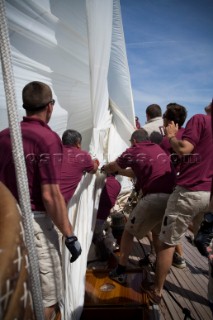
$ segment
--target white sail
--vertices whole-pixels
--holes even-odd
[[[56,103],[50,125],[60,136],[66,128],[77,129],[82,134],[83,140],[82,147],[103,162],[114,160],[128,145],[129,138],[134,128],[134,109],[128,64],[127,60],[119,0],[21,0],[6,0],[6,7],[16,88],[16,93],[19,109],[20,121],[23,115],[21,91],[28,82],[36,80],[49,84],[53,91]],[[82,245],[82,255],[73,265],[69,263],[68,250],[65,250],[64,260],[66,284],[65,297],[63,303],[63,316],[64,320],[79,319],[81,314],[84,300],[84,285],[87,255],[91,241],[100,190],[103,183],[103,177],[87,175],[79,187],[69,205],[69,216],[75,226],[75,231]],[[0,131],[8,126],[6,104],[1,71],[0,78],[1,87],[0,92]]]

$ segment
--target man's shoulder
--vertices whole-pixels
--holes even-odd
[[[161,117],[155,117],[150,119],[144,124],[147,125],[148,125],[154,122],[162,122],[163,124],[163,118]]]
[[[211,116],[203,114],[195,114],[189,119],[186,125],[185,131],[186,131],[190,128],[194,128],[196,130],[197,127],[203,128],[207,128],[211,127]]]
[[[60,138],[59,135],[48,126],[40,126],[32,124],[31,125],[22,123],[21,129],[22,133],[23,141],[25,147],[29,146],[30,144],[34,144],[35,146],[41,150],[52,150],[55,152],[54,150],[58,150],[58,152],[62,152],[62,143]]]
[[[81,149],[81,152],[89,156],[91,156],[88,151]]]
[[[161,133],[161,129],[160,129],[163,125],[163,121],[162,117],[157,117],[152,119],[150,119],[145,125],[144,124],[142,128],[146,130],[149,134],[154,131],[157,131]]]
[[[64,152],[69,153],[77,154],[86,155],[90,157],[91,157],[89,153],[86,150],[80,149],[75,146],[67,145],[63,145],[63,148]]]
[[[9,132],[9,128],[6,128],[1,131],[0,132],[0,136],[3,136],[8,134]]]
[[[212,118],[210,116],[203,114],[196,114],[194,115],[190,118],[188,122],[191,120],[202,121],[208,121]]]
[[[75,165],[84,169],[86,165],[87,166],[93,164],[91,155],[86,151],[73,146],[66,145],[65,147],[63,144],[63,153],[65,158],[64,159],[68,158],[72,159],[72,163],[75,162]]]

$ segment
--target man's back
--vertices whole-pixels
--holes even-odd
[[[144,195],[148,193],[171,193],[174,185],[175,177],[174,173],[172,170],[169,157],[165,153],[159,146],[149,141],[143,141],[126,150],[116,161],[121,168],[127,167],[131,167],[135,174],[142,189]]]
[[[72,256],[71,262],[75,261],[81,253],[81,247],[76,236],[73,233],[73,228],[68,218],[67,209],[59,187],[61,167],[62,149],[62,144],[58,135],[49,128],[47,124],[50,120],[55,102],[52,96],[52,92],[49,86],[44,83],[38,81],[34,81],[27,84],[22,91],[23,107],[26,111],[27,116],[21,124],[22,137],[24,152],[24,160],[26,165],[30,195],[33,223],[34,237],[39,266],[44,313],[45,319],[51,319],[58,302],[61,300],[62,288],[62,273],[59,248],[58,235],[53,224],[54,223],[66,239],[65,243]],[[18,198],[16,187],[15,173],[12,152],[11,142],[9,128],[0,133],[0,178],[7,186],[16,198]]]
[[[181,140],[186,140],[190,142],[194,147],[192,154],[182,156],[180,168],[180,174],[178,177],[177,184],[190,190],[196,190],[209,191],[211,187],[211,181],[213,174],[213,169],[212,165],[213,157],[213,149],[209,147],[212,143],[211,117],[201,114],[197,114],[190,119],[187,124]]]
[[[32,119],[28,117],[24,117],[24,121],[21,122],[21,127],[23,142],[24,153],[28,178],[32,210],[45,210],[41,196],[41,184],[50,183],[59,183],[62,152],[62,145],[59,138],[56,133],[51,130],[43,121]],[[5,129],[0,134],[0,180],[7,185],[7,186],[16,198],[18,201],[18,196],[15,176],[15,172],[12,155],[10,136],[9,129]]]
[[[81,149],[76,148],[75,146],[65,145],[63,147],[63,159],[61,171],[61,177],[60,188],[66,202],[68,202],[72,197],[81,179],[84,172],[89,172],[93,170],[94,168],[94,164],[89,153]]]
[[[162,135],[163,135],[163,123],[161,107],[157,104],[150,104],[146,109],[146,115],[147,121],[145,125],[143,127],[147,132],[149,136],[154,132],[154,133],[158,133]]]

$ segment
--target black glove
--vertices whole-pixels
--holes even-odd
[[[209,212],[205,214],[199,230],[196,236],[195,235],[194,243],[197,248],[202,255],[208,257],[207,247],[208,247],[213,237],[213,213]]]
[[[75,236],[69,236],[71,237],[67,237],[65,241],[65,244],[70,252],[72,256],[71,257],[70,261],[71,263],[75,261],[80,255],[82,251],[81,246],[79,242],[77,237]]]

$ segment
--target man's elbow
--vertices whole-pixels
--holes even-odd
[[[191,154],[193,150],[193,148],[179,148],[178,152],[176,153],[180,156],[182,156]]]
[[[176,152],[180,157],[185,155],[186,154],[184,149],[180,149],[177,151]]]
[[[45,204],[52,203],[54,199],[59,198],[60,198],[61,194],[60,189],[58,185],[43,185],[42,188],[42,199],[44,203]]]
[[[187,155],[192,153],[194,149],[194,145],[188,141],[187,140],[183,140],[179,145],[179,147],[177,151],[177,153],[181,156]]]

